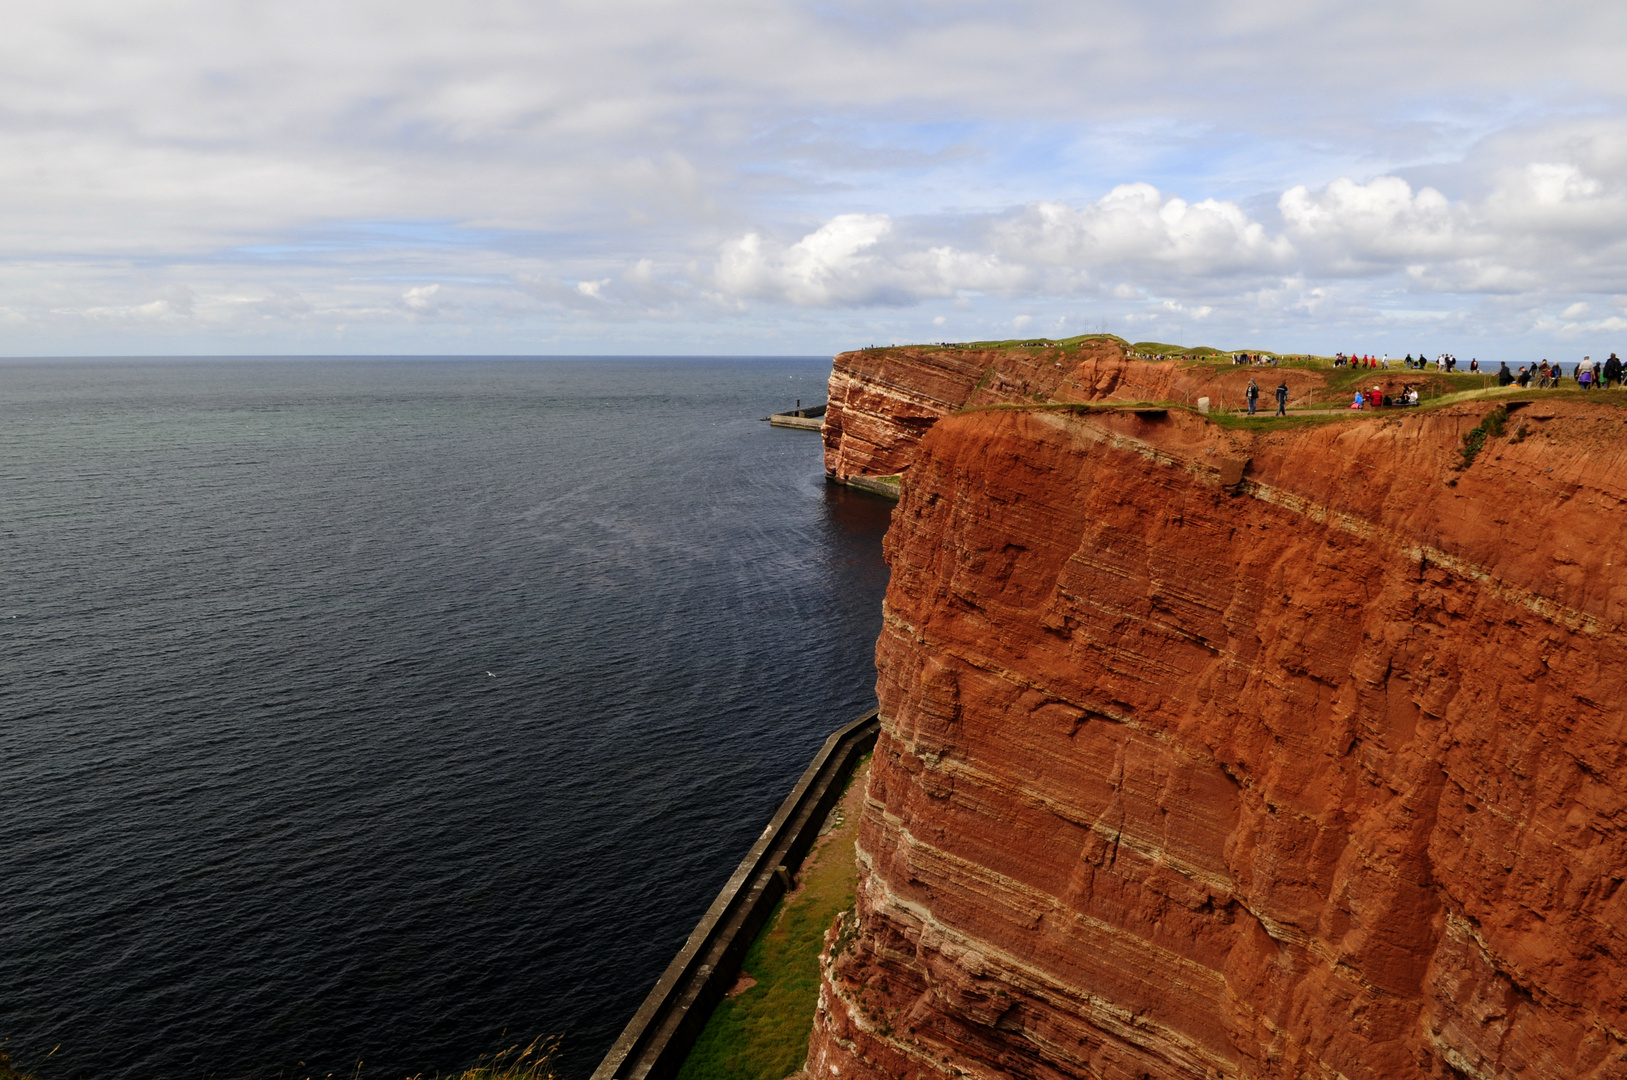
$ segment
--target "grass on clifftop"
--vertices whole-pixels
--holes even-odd
[[[951,348],[973,348],[977,349],[1020,348],[1027,346],[1067,348],[1097,341],[1113,341],[1125,346],[1130,344],[1123,339],[1111,334],[1085,334],[1061,339],[1054,339],[1035,337],[953,343],[943,343]],[[906,347],[924,347],[922,346],[902,346]]]
[[[844,819],[827,835],[799,872],[799,890],[783,899],[745,957],[742,971],[757,979],[757,984],[717,1006],[678,1075],[678,1080],[780,1080],[801,1069],[806,1059],[820,982],[818,961],[825,933],[840,912],[853,907],[856,877],[855,842],[858,815],[852,797],[868,772],[868,759],[856,769],[837,811]]]

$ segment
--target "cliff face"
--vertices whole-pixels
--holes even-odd
[[[944,418],[922,438],[886,543],[892,576],[877,656],[883,724],[860,833],[858,911],[833,929],[808,1064],[811,1077],[1627,1077],[1627,782],[1624,778],[1627,412],[1596,404],[1538,403],[1518,411],[1465,472],[1454,471],[1462,438],[1489,405],[1256,435],[1228,433],[1187,412],[988,411]]]
[[[987,349],[919,346],[861,350],[838,355],[834,361],[823,428],[826,473],[835,479],[896,474],[908,467],[925,432],[942,417],[963,408],[1000,404],[1110,401],[1194,401],[1205,394],[1232,407],[1241,407],[1243,387],[1254,376],[1263,388],[1262,408],[1279,378],[1287,379],[1294,402],[1321,389],[1325,378],[1315,370],[1187,367],[1171,361],[1149,362],[1130,358],[1122,341],[1106,337],[1063,347],[1004,347]]]

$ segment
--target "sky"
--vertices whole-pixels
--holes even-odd
[[[1627,4],[1293,0],[945,2],[736,0],[424,3],[419,0],[18,0],[0,7],[0,355],[581,354],[826,354],[870,344],[1114,333],[1130,339],[1222,347],[1571,360],[1627,347]]]

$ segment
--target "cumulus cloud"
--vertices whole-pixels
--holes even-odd
[[[1107,267],[1159,266],[1187,274],[1221,274],[1276,266],[1292,252],[1284,240],[1268,236],[1263,225],[1253,220],[1235,203],[1206,198],[1194,204],[1176,196],[1166,196],[1145,182],[1119,185],[1097,201],[1079,208],[1056,202],[1035,203],[992,229],[995,248],[1011,259],[1083,269]]]
[[[899,305],[970,292],[1006,297],[1028,294],[1075,295],[1092,288],[1098,272],[1140,276],[1146,284],[1165,284],[1167,278],[1261,272],[1279,267],[1294,254],[1289,241],[1270,234],[1234,203],[1207,198],[1196,203],[1161,193],[1149,183],[1119,185],[1097,201],[1078,207],[1058,202],[1038,202],[1005,214],[987,215],[970,230],[980,237],[981,247],[970,249],[935,240],[927,223],[907,236],[897,236],[893,219],[883,214],[841,214],[793,243],[778,246],[754,231],[723,245],[713,278],[717,289],[733,296],[809,306]],[[1139,293],[1123,282],[1111,290],[1120,300]]]
[[[1547,161],[1502,169],[1492,177],[1490,189],[1482,198],[1453,200],[1430,186],[1415,189],[1401,177],[1383,175],[1363,184],[1343,177],[1314,192],[1300,184],[1283,193],[1277,204],[1288,236],[1297,247],[1306,266],[1329,276],[1387,277],[1402,271],[1405,281],[1432,291],[1476,294],[1517,293],[1538,290],[1617,288],[1627,277],[1627,169],[1609,178],[1590,175],[1577,163]]]
[[[1349,269],[1423,256],[1459,255],[1465,239],[1458,214],[1439,191],[1426,187],[1416,193],[1404,178],[1383,175],[1363,185],[1343,176],[1314,194],[1302,184],[1283,192],[1277,206],[1290,235],[1306,249],[1320,250],[1330,265]]]
[[[886,244],[894,230],[892,219],[883,214],[849,214],[837,216],[790,245],[776,245],[755,231],[723,245],[712,277],[718,290],[736,297],[766,299],[804,306],[904,305],[928,298],[948,297],[961,290],[1008,292],[1020,287],[1026,274],[1022,269],[1005,265],[995,253],[968,253],[945,245],[918,247]]]
[[[959,244],[943,241],[951,222],[916,218],[905,226],[884,214],[840,214],[792,243],[777,244],[755,231],[723,244],[710,280],[718,291],[739,300],[802,307],[905,305],[953,295],[1115,301],[1129,322],[1233,320],[1287,324],[1326,316],[1338,296],[1342,316],[1381,324],[1462,322],[1462,318],[1420,314],[1397,297],[1428,306],[1438,297],[1524,297],[1531,328],[1559,324],[1609,330],[1606,321],[1578,322],[1590,309],[1575,293],[1627,293],[1627,165],[1613,177],[1595,176],[1576,163],[1535,162],[1499,170],[1481,197],[1452,199],[1440,190],[1393,175],[1292,186],[1275,198],[1275,213],[1253,217],[1237,202],[1212,198],[1190,200],[1143,182],[1119,185],[1091,202],[1040,201],[1006,212],[955,218]],[[1551,309],[1544,296],[1570,294]]]

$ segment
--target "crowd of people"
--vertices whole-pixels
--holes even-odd
[[[1430,362],[1422,353],[1415,359],[1410,353],[1398,361],[1406,370],[1426,370],[1432,362],[1439,373],[1457,373],[1458,359],[1452,354],[1440,354]],[[1332,366],[1390,370],[1392,362],[1388,356],[1376,357],[1369,354],[1351,354],[1337,353]],[[1467,369],[1468,373],[1480,373],[1477,359],[1472,359]]]
[[[1519,366],[1517,371],[1511,370],[1507,362],[1500,362],[1496,373],[1497,385],[1539,389],[1558,388],[1567,378],[1583,389],[1627,387],[1627,364],[1612,352],[1605,361],[1595,361],[1588,357],[1571,365],[1568,373],[1564,364],[1543,359],[1538,363]],[[1387,392],[1381,384],[1356,388],[1348,408],[1356,410],[1420,405],[1420,391],[1417,385],[1406,382],[1399,392]],[[1458,360],[1453,354],[1443,353],[1431,359],[1420,353],[1416,359],[1410,353],[1397,362],[1408,370],[1426,370],[1432,365],[1441,374],[1459,373]],[[1333,367],[1353,367],[1374,370],[1390,370],[1393,361],[1388,357],[1339,353],[1333,359]],[[1231,354],[1231,363],[1238,365],[1277,365],[1284,359],[1295,359],[1263,353],[1239,353]],[[1249,416],[1256,415],[1262,390],[1252,377],[1244,393]],[[1286,415],[1286,404],[1289,392],[1286,377],[1275,390],[1276,416]],[[1489,366],[1483,369],[1476,358],[1471,358],[1465,373],[1490,375]]]
[[[1582,389],[1607,388],[1611,386],[1622,386],[1627,375],[1627,366],[1612,352],[1606,361],[1593,361],[1588,357],[1573,366],[1569,376]],[[1502,363],[1497,378],[1500,386],[1518,385],[1525,388],[1534,384],[1539,389],[1558,388],[1566,377],[1562,364],[1544,359],[1539,364],[1521,365],[1516,373],[1511,371],[1507,363]]]
[[[1357,389],[1350,409],[1415,406],[1419,404],[1419,391],[1411,384],[1406,384],[1399,394],[1386,395],[1381,386],[1373,386],[1365,391]],[[1261,389],[1255,379],[1251,378],[1244,392],[1248,415],[1256,415]],[[1276,416],[1285,416],[1289,391],[1286,378],[1275,389],[1276,408]]]

